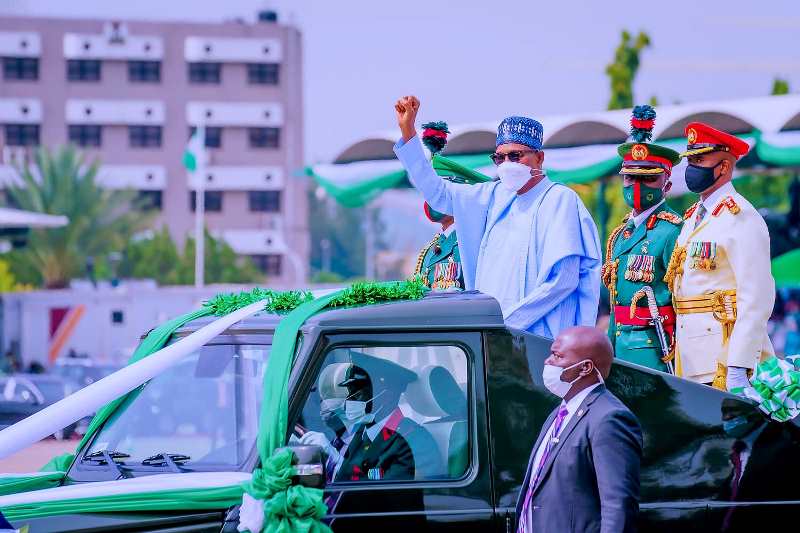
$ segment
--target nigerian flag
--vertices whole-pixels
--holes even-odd
[[[200,159],[205,157],[204,136],[204,127],[196,128],[189,141],[183,156],[183,163],[186,169],[191,173],[195,172],[200,165],[206,161]]]

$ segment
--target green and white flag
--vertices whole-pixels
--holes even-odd
[[[186,169],[191,173],[195,172],[199,166],[205,163],[204,128],[202,127],[197,127],[191,137],[188,143],[185,151],[183,155],[183,163]]]

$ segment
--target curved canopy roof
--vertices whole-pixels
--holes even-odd
[[[683,131],[686,124],[693,121],[703,121],[740,136],[754,148],[740,166],[800,166],[800,94],[746,99],[658,106],[653,140],[680,151],[685,145]],[[585,183],[617,172],[621,160],[616,151],[616,146],[628,140],[631,110],[622,110],[540,117],[534,113],[528,114],[542,122],[544,130],[545,170],[553,180],[567,183]],[[311,166],[305,170],[328,193],[344,205],[353,207],[365,204],[385,189],[407,186],[405,173],[393,152],[393,146],[399,136],[397,130],[389,130],[364,137],[344,148],[332,163]],[[487,156],[495,149],[496,123],[449,125],[451,132],[444,155],[464,165],[492,176],[493,168]],[[674,193],[685,192],[681,170],[676,167],[673,172]],[[420,117],[441,119],[447,117]]]

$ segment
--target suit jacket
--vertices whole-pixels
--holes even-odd
[[[631,411],[602,384],[590,392],[558,437],[559,441],[551,451],[533,490],[531,506],[532,528],[534,532],[619,533],[636,531],[640,483],[640,466],[642,451],[642,436],[638,421]],[[516,516],[518,521],[531,478],[535,453],[557,414],[558,408],[549,415],[532,450],[523,484],[517,502]]]

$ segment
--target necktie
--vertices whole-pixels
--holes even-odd
[[[532,498],[532,492],[540,477],[542,469],[556,443],[556,438],[560,431],[564,419],[568,413],[566,406],[562,405],[558,412],[548,439],[545,445],[545,449],[537,466],[535,471],[533,472],[528,486],[519,521],[517,533],[532,533],[531,519],[530,514],[530,505]]]
[[[696,229],[703,219],[705,214],[707,211],[703,203],[701,202],[698,207],[696,212],[694,225],[694,229]]]
[[[746,450],[747,446],[743,441],[738,440],[734,442],[730,456],[731,463],[733,464],[734,469],[731,490],[731,501],[736,501],[737,499],[739,486],[743,472],[742,468],[741,453]],[[726,513],[721,530],[726,532],[729,528],[735,507],[730,507]]]

